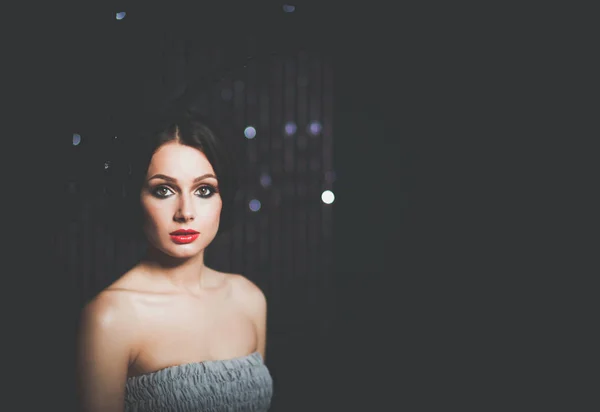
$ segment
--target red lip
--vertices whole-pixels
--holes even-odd
[[[181,229],[170,233],[170,235],[175,236],[177,236],[192,235],[200,233],[196,231],[191,229]]]
[[[191,229],[180,229],[170,233],[171,238],[174,243],[179,244],[187,244],[192,242],[199,237],[199,232]]]

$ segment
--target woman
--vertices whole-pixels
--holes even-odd
[[[139,223],[148,242],[147,252],[139,263],[91,300],[82,310],[78,346],[78,375],[80,402],[84,411],[265,411],[269,408],[272,394],[272,379],[264,363],[266,332],[266,299],[260,289],[242,275],[219,272],[204,265],[204,251],[215,237],[230,211],[234,185],[226,151],[212,131],[190,113],[170,115],[157,132],[144,137],[137,151],[142,153],[142,162],[137,183],[141,219]]]

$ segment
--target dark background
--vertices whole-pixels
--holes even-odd
[[[27,328],[34,337],[13,343],[27,352],[26,362],[39,365],[38,374],[46,382],[43,399],[65,411],[73,405],[72,338],[78,309],[114,275],[109,269],[121,266],[108,263],[97,236],[100,217],[82,212],[91,200],[98,204],[111,180],[92,166],[114,149],[98,142],[79,158],[73,155],[71,136],[78,129],[84,139],[92,137],[99,142],[103,136],[122,131],[175,96],[181,83],[200,94],[222,78],[243,76],[249,53],[256,62],[269,56],[292,57],[304,50],[334,74],[329,90],[334,102],[322,124],[332,127],[333,152],[330,157],[336,177],[331,187],[337,197],[328,221],[323,217],[323,224],[334,236],[318,248],[318,262],[291,277],[285,273],[281,275],[271,268],[268,276],[289,276],[288,288],[269,289],[269,364],[275,379],[274,411],[338,410],[352,407],[372,407],[385,399],[379,396],[371,398],[372,375],[378,373],[382,361],[392,366],[394,355],[385,353],[397,326],[389,323],[396,309],[387,305],[388,291],[382,291],[382,283],[399,275],[399,266],[386,267],[384,262],[384,245],[392,244],[395,258],[400,258],[402,235],[392,230],[392,221],[383,219],[391,212],[402,217],[408,201],[409,179],[398,179],[400,168],[412,160],[407,151],[390,153],[385,145],[392,131],[384,119],[392,107],[383,103],[398,97],[393,81],[387,81],[386,76],[394,75],[390,64],[395,58],[394,37],[388,26],[367,29],[386,10],[375,8],[366,14],[362,8],[295,3],[295,13],[282,13],[281,4],[270,2],[258,4],[223,2],[199,7],[122,9],[128,14],[121,22],[113,16],[121,8],[72,6],[38,11],[25,28],[32,44],[25,103],[38,108],[24,115],[29,142],[24,145],[35,149],[28,155],[36,178],[44,181],[34,194],[29,186],[22,185],[33,200],[28,204],[41,237],[38,240],[41,251],[34,258],[22,249],[24,280],[37,285],[27,299],[36,303],[26,306],[32,320]],[[204,71],[180,80],[170,59],[179,59],[177,45],[189,41],[188,47],[210,48],[221,53],[220,64],[200,63]],[[271,279],[248,263],[239,267],[264,289]],[[72,196],[68,182],[76,181],[82,196]],[[39,403],[41,397],[22,397],[21,402]],[[17,376],[26,380],[30,369],[22,368]],[[13,319],[23,334],[23,324]],[[381,382],[387,392],[390,381]]]
[[[398,5],[399,9],[377,2],[328,5],[298,1],[293,15],[283,16],[280,3],[242,4],[222,2],[208,13],[164,13],[161,7],[139,9],[139,16],[160,16],[160,22],[134,30],[142,38],[170,28],[211,33],[207,39],[236,55],[239,37],[252,32],[266,49],[293,50],[300,44],[331,57],[334,76],[333,128],[336,202],[333,222],[331,324],[322,335],[306,333],[279,346],[281,387],[273,406],[279,410],[391,410],[429,410],[456,406],[462,410],[535,409],[544,404],[572,409],[584,397],[566,391],[566,382],[579,376],[577,365],[594,324],[581,321],[590,310],[593,288],[580,275],[594,272],[582,257],[592,248],[581,240],[594,233],[580,218],[591,206],[593,153],[579,138],[595,136],[587,127],[594,74],[591,11],[544,7]],[[7,113],[6,134],[22,138],[5,139],[7,229],[13,248],[4,249],[7,261],[17,263],[5,280],[5,356],[14,388],[11,392],[17,401],[67,406],[71,400],[71,328],[81,292],[71,282],[67,265],[52,250],[57,218],[64,211],[61,181],[65,166],[56,143],[70,145],[74,120],[93,124],[96,118],[84,118],[74,96],[113,95],[127,84],[131,94],[116,102],[98,99],[98,107],[110,107],[118,115],[167,97],[131,82],[140,66],[113,64],[115,59],[133,59],[127,48],[112,48],[134,11],[120,23],[113,18],[120,5],[105,4],[95,7],[45,5],[10,16],[4,65],[14,69],[5,96],[17,113]],[[18,169],[9,163],[17,149],[22,153]],[[582,380],[579,393],[589,392],[589,381]],[[25,229],[36,228],[35,239]]]

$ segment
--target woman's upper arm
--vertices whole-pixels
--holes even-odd
[[[85,306],[82,311],[78,339],[77,369],[81,410],[85,412],[122,412],[124,408],[124,395],[130,356],[131,341],[129,324],[124,309],[117,299],[113,296],[101,294]]]
[[[267,326],[267,304],[266,299],[263,293],[259,289],[254,292],[253,306],[255,322],[258,336],[257,337],[257,349],[261,354],[264,360],[266,360],[266,348]]]
[[[267,320],[267,303],[265,295],[259,287],[248,279],[241,275],[238,275],[237,278],[241,287],[242,293],[242,299],[248,313],[254,322],[257,335],[257,350],[265,360],[266,356]]]

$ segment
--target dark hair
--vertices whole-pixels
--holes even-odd
[[[124,229],[137,236],[141,236],[142,219],[143,215],[139,196],[142,189],[152,156],[161,146],[168,142],[176,141],[184,145],[198,149],[205,155],[215,171],[219,184],[219,191],[222,201],[222,208],[218,235],[230,229],[233,224],[233,202],[238,185],[235,167],[231,150],[221,136],[217,135],[216,130],[203,116],[188,109],[181,109],[173,108],[155,116],[148,115],[143,116],[141,121],[134,122],[143,129],[133,130],[129,133],[127,155],[130,160],[128,174],[125,185],[125,194],[119,207],[110,214],[118,214],[111,218],[111,222],[118,224],[118,233]]]

